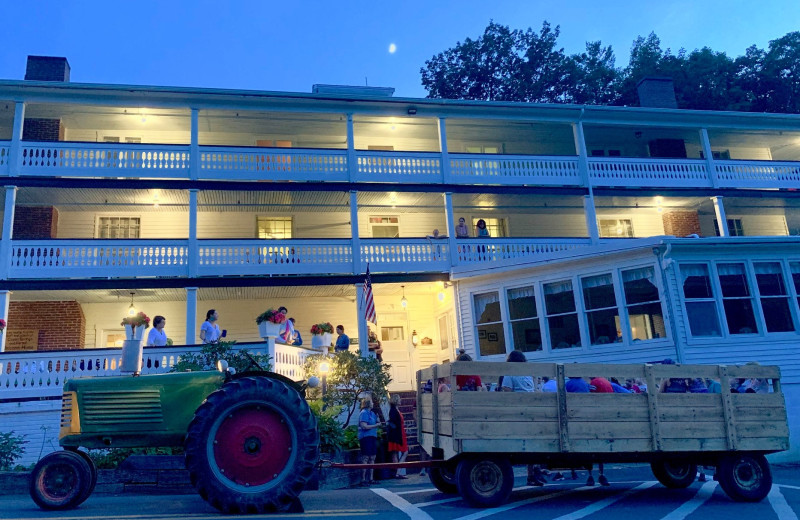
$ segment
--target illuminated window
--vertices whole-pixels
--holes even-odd
[[[404,328],[400,326],[391,326],[389,327],[381,327],[381,341],[404,341]]]
[[[632,223],[630,219],[598,219],[600,237],[607,238],[631,238],[634,236],[632,227]]]
[[[508,237],[506,222],[504,218],[496,218],[474,217],[472,219],[473,230],[476,229],[478,221],[482,219],[484,220],[490,237]]]
[[[665,337],[666,332],[658,288],[655,282],[655,276],[653,267],[642,268],[622,271],[622,279],[624,291],[624,297],[629,319],[631,341],[641,341]]]
[[[113,239],[120,238],[129,238],[138,239],[140,236],[140,217],[98,217],[97,221],[96,238],[109,238]]]
[[[257,231],[259,239],[292,239],[292,217],[275,217],[257,216]]]
[[[744,236],[743,226],[742,223],[742,219],[727,219],[727,224],[728,232],[729,236]],[[720,231],[718,221],[714,218],[714,227],[716,235],[720,237]]]
[[[123,346],[123,342],[126,338],[126,333],[122,330],[107,330],[103,332],[103,339],[100,348],[120,348]]]
[[[371,216],[369,220],[371,232],[373,238],[399,238],[399,217],[395,216]]]
[[[475,326],[479,355],[484,356],[502,354],[506,353],[504,334],[504,329],[501,316],[499,293],[497,291],[473,295]]]
[[[619,333],[620,323],[619,311],[617,305],[612,276],[609,272],[608,274],[586,277],[581,279],[590,344],[594,345],[611,343],[619,341],[622,337]]]

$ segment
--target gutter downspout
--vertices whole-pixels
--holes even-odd
[[[653,247],[653,251],[656,255],[658,259],[657,263],[661,276],[664,295],[670,326],[670,330],[673,340],[675,348],[675,353],[678,363],[684,363],[684,355],[683,346],[678,335],[678,333],[673,304],[670,284],[666,274],[666,269],[674,265],[674,261],[669,257],[671,254],[672,242],[666,244],[666,249],[661,245]]]

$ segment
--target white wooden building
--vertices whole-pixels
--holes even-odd
[[[541,270],[578,272],[571,259],[601,268],[605,249],[631,259],[661,245],[685,252],[683,242],[651,237],[695,235],[720,239],[685,239],[723,252],[747,239],[757,253],[769,246],[790,285],[789,249],[800,229],[800,116],[689,111],[651,107],[606,107],[395,98],[391,89],[317,86],[309,93],[70,83],[63,58],[34,58],[46,73],[23,80],[0,80],[0,173],[4,187],[0,252],[0,316],[9,322],[0,340],[0,425],[30,435],[29,457],[53,443],[61,385],[66,376],[114,373],[121,332],[120,321],[132,305],[151,316],[164,315],[175,347],[151,351],[151,371],[167,370],[179,353],[197,348],[199,327],[208,309],[217,309],[229,339],[245,342],[259,341],[254,318],[267,307],[287,306],[308,346],[311,325],[321,321],[340,322],[366,353],[367,327],[359,306],[367,264],[371,270],[385,360],[392,365],[393,390],[410,390],[415,370],[453,359],[458,346],[492,360],[515,347],[514,325],[502,321],[491,351],[481,352],[471,312],[475,290]],[[761,326],[743,335],[681,340],[682,329],[668,313],[679,315],[683,300],[660,293],[663,323],[635,323],[656,335],[646,341],[620,329],[592,333],[580,319],[579,334],[555,342],[546,320],[541,320],[542,349],[528,354],[602,361],[672,357],[705,363],[777,358],[792,378],[788,355],[774,355],[800,333],[794,299],[791,330],[774,333]],[[296,373],[307,350],[279,346],[276,367],[287,374]],[[723,357],[729,343],[741,346],[743,356]],[[762,345],[774,354],[755,356],[747,345]],[[477,237],[476,223],[486,222],[489,237]],[[622,291],[624,273],[616,270],[615,291]],[[592,348],[599,336],[606,336],[609,347]],[[462,217],[469,236],[455,237]]]

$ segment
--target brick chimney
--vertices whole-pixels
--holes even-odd
[[[676,98],[673,79],[669,77],[654,77],[645,77],[638,82],[637,86],[637,90],[641,107],[664,108],[678,108]]]
[[[70,82],[70,67],[66,57],[32,56],[28,55],[25,80],[41,81]]]

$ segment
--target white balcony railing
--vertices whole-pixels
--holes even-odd
[[[242,148],[201,146],[200,151],[200,178],[205,179],[267,180],[284,181],[348,181],[347,154],[345,150],[296,149],[274,148]]]
[[[188,178],[190,158],[188,145],[154,145],[110,143],[56,142],[31,142],[23,141],[21,147],[20,174],[28,175],[99,177],[121,177]]]
[[[581,181],[578,169],[578,158],[558,156],[495,155],[481,155],[451,154],[450,159],[451,178],[454,183],[467,184],[556,185],[580,185]]]
[[[161,240],[65,240],[16,240],[12,242],[9,274],[11,278],[57,278],[90,277],[183,276],[187,275],[188,250],[187,241]]]
[[[586,238],[519,239],[497,238],[489,239],[462,239],[457,242],[458,265],[492,262],[502,260],[524,258],[544,259],[555,254],[574,249],[591,245],[590,239]]]
[[[750,188],[800,188],[800,162],[788,162],[728,160],[720,160],[715,163],[719,185],[723,187]]]
[[[357,151],[357,180],[368,182],[397,182],[420,183],[442,183],[441,154],[432,152],[395,152]]]
[[[590,158],[588,162],[590,180],[593,186],[628,187],[640,186],[653,187],[708,187],[712,186],[705,160],[674,159],[603,158]]]
[[[290,274],[353,273],[352,255],[352,242],[348,239],[308,240],[294,239],[290,240],[203,240],[199,246],[198,267],[198,275],[249,275]]]
[[[361,239],[361,262],[363,266],[369,263],[371,272],[438,272],[449,271],[450,265],[449,244],[447,239]]]
[[[7,175],[9,166],[10,158],[10,141],[0,141],[0,174]]]
[[[81,350],[58,352],[12,352],[0,353],[0,399],[15,398],[34,398],[61,395],[64,382],[68,379],[78,377],[98,377],[120,375],[121,349],[85,349]],[[144,349],[142,374],[168,373],[183,354],[200,352],[201,346],[177,346],[175,347],[153,347]],[[304,377],[302,368],[307,356],[317,352],[308,349],[276,344],[274,367],[276,372],[297,381]],[[252,352],[266,353],[266,343],[234,344],[234,350],[247,349]]]

